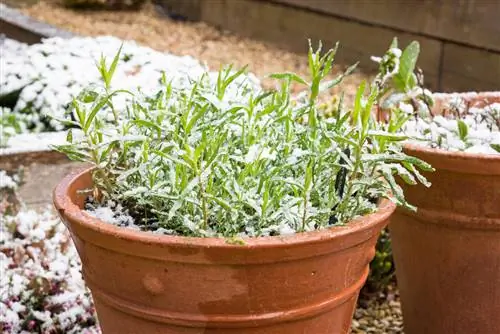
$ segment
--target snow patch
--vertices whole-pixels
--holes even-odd
[[[495,154],[500,154],[500,103],[496,102],[479,107],[475,106],[467,108],[467,104],[458,94],[451,97],[448,102],[444,106],[444,110],[450,111],[448,115],[438,115],[431,117],[430,115],[410,118],[402,131],[407,135],[412,138],[409,142],[434,148],[438,148],[450,151],[460,151],[468,153]],[[405,105],[402,110],[412,115],[414,109],[409,105]]]
[[[77,252],[64,224],[48,209],[40,213],[30,210],[21,212],[15,216],[2,217],[0,228],[0,294],[0,327],[7,333],[100,333],[90,293],[85,285],[80,271],[81,265]]]

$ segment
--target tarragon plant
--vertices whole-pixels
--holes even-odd
[[[352,71],[353,67],[331,81],[326,79],[331,72],[337,47],[322,53],[321,46],[315,52],[310,46],[308,58],[310,78],[303,78],[293,73],[273,74],[280,87],[273,91],[248,94],[246,102],[229,97],[226,90],[244,71],[235,72],[227,68],[220,70],[216,85],[211,85],[206,76],[194,81],[191,89],[175,89],[164,76],[164,87],[154,98],[145,100],[137,95],[124,113],[113,113],[113,99],[120,94],[132,94],[124,91],[111,91],[106,87],[84,91],[72,104],[73,125],[83,131],[83,138],[75,141],[69,133],[67,144],[56,148],[76,160],[91,162],[95,165],[93,176],[95,187],[91,200],[94,205],[123,207],[141,229],[183,236],[216,236],[227,237],[277,235],[308,231],[347,223],[353,219],[376,211],[379,199],[388,198],[399,204],[410,207],[395,179],[396,174],[408,183],[427,182],[417,169],[429,171],[432,166],[402,152],[401,142],[405,137],[396,132],[406,119],[396,114],[390,123],[378,122],[373,111],[384,92],[387,73],[380,73],[373,84],[363,82],[358,89],[353,107],[345,107],[341,97],[332,117],[325,117],[319,112],[318,97],[321,93],[341,83],[343,78]],[[119,56],[109,65],[102,61],[99,66],[105,82],[110,81]],[[290,88],[292,83],[303,85],[308,95],[292,96]],[[105,123],[110,114],[114,121]]]
[[[407,47],[402,50],[399,48],[397,38],[394,38],[389,49],[383,57],[372,57],[372,60],[379,64],[379,74],[375,80],[377,84],[383,87],[383,91],[380,95],[380,107],[384,109],[390,109],[394,112],[398,111],[401,105],[406,105],[411,107],[412,113],[431,113],[431,108],[433,104],[432,93],[428,90],[424,88],[424,79],[423,72],[419,69],[415,69],[420,51],[420,44],[416,41],[411,42]]]
[[[459,96],[451,97],[447,103],[443,103],[442,110],[433,110],[434,101],[432,93],[423,87],[423,75],[420,69],[416,70],[416,63],[420,50],[419,44],[415,41],[411,43],[403,50],[399,49],[397,39],[394,39],[388,52],[382,57],[371,57],[375,62],[379,63],[380,72],[385,74],[379,77],[378,81],[385,84],[385,90],[379,105],[379,118],[384,119],[384,111],[390,110],[390,115],[399,114],[406,114],[409,120],[402,132],[410,134],[413,140],[426,143],[430,147],[473,152],[478,148],[482,151],[490,153],[500,152],[500,143],[496,134],[500,128],[500,104],[485,100],[486,106],[479,108]]]

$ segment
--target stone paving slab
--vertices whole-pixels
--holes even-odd
[[[82,163],[68,162],[64,162],[53,164],[46,164],[35,162],[29,165],[23,167],[23,175],[22,184],[19,188],[18,193],[21,201],[29,208],[37,209],[52,205],[52,192],[54,188],[61,179],[68,174],[76,170],[83,168],[88,165]]]

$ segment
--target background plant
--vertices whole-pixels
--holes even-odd
[[[500,103],[485,98],[481,103],[481,107],[473,102],[465,99],[457,94],[444,103],[442,109],[438,111],[437,115],[430,117],[421,117],[417,118],[411,122],[412,127],[406,130],[407,133],[415,132],[420,133],[423,138],[424,143],[432,147],[448,150],[455,150],[469,152],[496,154],[500,153]]]
[[[417,169],[432,170],[427,163],[402,153],[401,141],[407,138],[397,133],[406,119],[396,112],[387,123],[377,121],[372,111],[381,99],[387,80],[395,74],[383,69],[372,84],[362,83],[358,89],[353,107],[347,109],[340,98],[333,117],[326,118],[318,111],[318,95],[339,84],[354,68],[331,80],[325,80],[332,67],[337,47],[322,53],[321,46],[315,51],[309,50],[310,79],[302,78],[291,72],[272,75],[279,82],[279,88],[272,92],[254,93],[239,87],[239,94],[247,97],[246,102],[236,101],[227,96],[226,91],[244,72],[225,68],[220,71],[215,85],[210,85],[206,75],[192,84],[192,89],[177,89],[164,77],[164,89],[153,98],[144,99],[137,95],[124,113],[114,113],[113,100],[121,94],[133,95],[127,91],[113,91],[108,89],[120,55],[108,66],[104,60],[98,65],[105,87],[87,89],[71,104],[75,121],[69,122],[84,132],[83,140],[73,141],[72,134],[68,135],[69,144],[56,147],[73,159],[92,162],[96,167],[93,174],[95,183],[93,204],[125,208],[142,229],[171,234],[199,236],[255,236],[284,234],[312,230],[346,223],[355,218],[376,211],[378,199],[388,198],[401,205],[411,207],[405,200],[402,190],[394,177],[399,174],[407,183],[426,182]],[[294,99],[289,91],[292,82],[304,85],[309,93]],[[103,121],[112,118],[112,123]]]
[[[0,107],[0,147],[5,147],[9,138],[17,134],[23,133],[27,130],[29,122],[25,115],[13,112],[8,108]]]
[[[379,85],[384,87],[377,106],[377,118],[391,124],[400,131],[408,120],[412,117],[416,117],[420,114],[429,114],[433,104],[432,93],[424,88],[424,79],[422,71],[416,68],[417,61],[420,51],[420,44],[415,40],[402,50],[399,47],[397,37],[390,44],[389,51],[382,57],[371,57],[375,62],[379,63],[379,73],[374,81]],[[392,248],[389,229],[385,228],[377,240],[375,257],[370,264],[370,272],[365,289],[373,291],[383,290],[394,278],[395,271],[392,252]]]
[[[421,70],[414,71],[420,48],[418,42],[412,42],[402,52],[398,47],[397,39],[394,39],[389,53],[382,57],[371,57],[374,61],[378,62],[381,70],[385,69],[388,73],[395,72],[391,77],[391,83],[387,86],[379,117],[383,116],[383,111],[389,109],[393,112],[406,114],[409,120],[401,131],[412,137],[412,139],[430,147],[479,153],[495,153],[500,152],[500,136],[495,134],[500,131],[500,103],[487,100],[483,101],[484,107],[479,108],[470,101],[464,99],[459,95],[448,97],[449,101],[444,102],[439,110],[433,110],[434,105],[433,94],[428,90],[424,89],[424,78]]]

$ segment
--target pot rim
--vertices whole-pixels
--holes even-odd
[[[133,230],[107,223],[84,212],[79,206],[74,203],[69,194],[71,185],[78,179],[85,176],[93,167],[78,170],[65,176],[53,191],[53,203],[61,216],[66,216],[68,220],[94,232],[134,243],[138,242],[153,245],[187,246],[200,248],[223,249],[260,248],[270,248],[283,247],[289,245],[302,245],[340,238],[350,235],[360,234],[371,238],[373,228],[387,220],[396,208],[396,204],[387,199],[383,199],[379,205],[377,211],[368,215],[357,218],[344,225],[324,229],[281,236],[249,237],[238,238],[243,244],[228,242],[228,238],[222,237],[193,237],[165,235]]]
[[[500,154],[471,153],[460,151],[449,151],[444,149],[438,148],[433,148],[422,145],[411,143],[405,143],[404,148],[409,152],[421,152],[433,157],[440,158],[447,158],[454,159],[458,158],[462,160],[480,160],[486,163],[490,162],[500,162]]]

